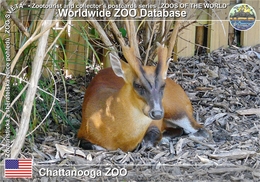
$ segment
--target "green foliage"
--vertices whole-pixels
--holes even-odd
[[[43,75],[39,81],[36,96],[34,99],[31,114],[29,129],[28,133],[33,133],[29,136],[33,140],[38,133],[46,133],[55,125],[68,125],[73,128],[73,125],[68,118],[68,108],[61,104],[58,100],[56,93],[60,90],[65,93],[58,97],[64,97],[65,102],[70,102],[66,87],[66,83],[72,85],[77,84],[75,80],[71,80],[67,81],[63,72],[68,69],[71,64],[81,67],[87,67],[96,72],[102,67],[101,63],[107,55],[111,48],[105,45],[102,41],[100,32],[93,27],[91,23],[87,23],[84,21],[72,21],[61,35],[62,27],[68,23],[67,21],[61,22],[60,20],[58,28],[52,28],[48,40],[48,52],[45,59],[42,71]],[[26,37],[18,28],[15,24],[12,24],[12,33],[11,46],[12,55],[11,60],[13,60],[19,51],[26,46],[15,65],[10,77],[11,93],[11,101],[13,104],[10,110],[11,114],[11,121],[10,130],[12,135],[11,140],[15,137],[21,118],[23,111],[27,88],[31,77],[32,69],[32,64],[35,57],[38,44],[38,40],[32,42],[28,45],[28,40],[32,37]],[[25,27],[31,36],[36,32],[37,28],[40,24],[44,13],[44,9],[33,9],[29,7],[25,7],[24,9],[18,10],[14,13],[18,17],[22,15],[21,22]],[[0,50],[3,54],[4,59],[6,59],[4,37],[0,32]],[[121,26],[119,30],[124,38],[128,36],[125,28]],[[0,116],[2,119],[4,110],[5,98],[2,99]],[[1,135],[5,132],[5,122],[1,123],[0,130]],[[107,23],[102,23],[105,32],[109,31]],[[0,17],[4,19],[5,12],[1,10]],[[1,74],[0,81],[6,78]],[[73,39],[73,37],[79,37],[79,39]],[[70,44],[74,46],[72,49]],[[84,40],[83,42],[78,40]],[[114,37],[109,38],[114,39]],[[1,83],[0,88],[2,88]]]
[[[119,30],[124,38],[125,36],[126,38],[127,33],[126,29],[125,29],[121,27],[120,29],[119,27]]]
[[[90,34],[94,36],[92,37],[97,39],[98,37],[99,39],[99,35],[96,29],[94,28],[93,27],[90,31]]]

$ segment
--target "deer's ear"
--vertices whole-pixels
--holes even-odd
[[[128,64],[122,61],[116,56],[111,53],[110,54],[110,60],[111,66],[115,74],[119,77],[123,78],[125,81],[125,73],[127,65]]]

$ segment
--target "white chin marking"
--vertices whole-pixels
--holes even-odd
[[[185,133],[194,133],[198,131],[197,129],[193,128],[190,121],[187,117],[183,117],[183,118],[176,120],[167,120],[168,124],[168,125],[172,123],[173,124],[178,126],[184,129]]]

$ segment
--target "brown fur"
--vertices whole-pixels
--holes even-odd
[[[106,68],[108,69],[101,70],[97,76],[91,82],[86,91],[83,104],[82,117],[82,123],[78,133],[78,138],[87,140],[94,144],[99,145],[109,150],[115,150],[119,148],[125,151],[133,151],[142,140],[149,126],[154,125],[158,127],[162,132],[168,128],[164,124],[163,119],[154,121],[143,113],[142,109],[145,104],[142,100],[138,98],[132,87],[132,83],[125,83],[123,79],[116,76],[111,68]],[[187,96],[181,87],[172,80],[167,78],[162,104],[163,102],[164,112],[165,110],[164,119],[179,119],[184,116],[188,117],[192,125],[196,130],[202,127],[195,120],[192,115],[193,111],[191,104]],[[152,72],[155,70],[151,67],[144,67],[146,72]]]

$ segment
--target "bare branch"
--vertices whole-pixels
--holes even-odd
[[[41,26],[43,22],[44,21],[41,21],[33,34],[25,43],[19,50],[15,56],[16,57],[12,60],[10,74],[12,73],[15,66],[20,56],[23,52],[29,45],[40,37],[47,31],[56,24],[56,21],[54,22],[43,31],[41,32],[37,35],[36,35]],[[5,84],[4,84],[0,92],[0,102],[1,104],[2,100],[6,86]],[[6,82],[6,79],[8,78],[5,78],[4,82]]]
[[[129,22],[128,20],[130,26],[129,29],[130,31],[128,35],[129,35],[130,46],[134,48],[135,55],[138,59],[142,58],[140,56],[139,48],[136,35],[137,35],[136,29],[134,21],[130,20]]]
[[[172,56],[172,52],[177,38],[177,33],[178,35],[180,25],[180,21],[176,21],[174,27],[174,29],[171,35],[171,37],[169,41],[168,49],[168,53],[167,58],[170,58]]]
[[[115,48],[109,39],[103,28],[101,26],[96,19],[90,18],[91,21],[88,22],[97,30],[102,41],[107,47],[111,48],[111,50],[117,52],[114,50],[116,50]]]
[[[125,46],[126,44],[126,43],[123,37],[122,36],[122,35],[117,26],[113,20],[110,20],[109,22],[111,26],[113,32],[116,36],[116,38],[121,46]]]
[[[149,55],[150,55],[149,52],[151,48],[152,38],[154,36],[154,32],[156,28],[157,24],[156,26],[156,23],[154,23],[153,30],[152,31],[151,38],[150,38],[148,46],[146,50],[146,55],[144,63],[145,66],[147,64]]]
[[[54,86],[54,94],[52,103],[50,108],[48,112],[41,122],[33,129],[34,130],[29,133],[30,134],[25,135],[28,136],[35,132],[44,122],[48,117],[50,115],[53,108],[55,104],[55,102],[56,98],[55,100],[57,93],[57,85],[54,77],[52,73],[49,69],[50,68],[47,68],[49,73],[50,73],[51,76],[53,80]]]
[[[31,36],[30,35],[26,29],[20,21],[15,15],[11,13],[10,16],[11,18],[17,26],[26,36],[27,37]],[[9,9],[8,5],[5,0],[2,0],[2,2],[0,4],[2,4],[3,8],[7,11],[9,11]]]
[[[32,107],[35,96],[37,89],[38,80],[39,80],[46,50],[48,37],[50,29],[49,29],[39,38],[39,42],[38,45],[32,66],[32,72],[30,80],[30,83],[27,91],[21,118],[21,122],[19,128],[19,130],[13,144],[11,151],[11,157],[13,158],[17,158],[24,143],[27,131],[28,131],[31,112]],[[53,18],[54,13],[54,9],[46,9],[41,31],[45,31],[47,27],[51,26],[52,21],[48,21]],[[58,0],[49,0],[47,4],[56,4]]]

